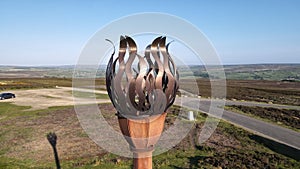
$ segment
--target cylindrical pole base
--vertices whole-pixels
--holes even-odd
[[[133,153],[134,157],[133,163],[134,169],[152,169],[152,152],[140,152],[138,153]]]

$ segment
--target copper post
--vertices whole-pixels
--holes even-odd
[[[151,45],[146,47],[145,56],[140,56],[137,52],[137,47],[133,39],[127,36],[121,36],[120,41],[118,57],[115,60],[113,59],[115,51],[111,56],[106,71],[106,85],[109,96],[113,104],[116,109],[120,128],[126,140],[130,144],[130,149],[133,153],[134,161],[134,169],[152,169],[152,154],[155,145],[159,139],[164,127],[164,123],[166,116],[166,110],[172,105],[175,100],[176,92],[178,89],[178,73],[173,61],[170,56],[168,50],[168,43],[166,46],[166,37],[159,37],[154,40]],[[134,61],[137,61],[137,70],[133,68]],[[128,51],[128,58],[124,59],[127,53]]]

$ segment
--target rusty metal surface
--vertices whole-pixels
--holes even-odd
[[[166,37],[159,37],[154,40],[151,45],[147,45],[144,56],[140,56],[137,52],[138,51],[136,43],[131,37],[121,35],[118,55],[116,59],[114,59],[115,49],[111,56],[106,71],[106,85],[109,96],[120,117],[139,118],[163,113],[175,102],[176,92],[179,86],[178,85],[179,75],[175,65],[168,51],[168,47],[170,43],[166,45]],[[134,62],[137,62],[137,71],[135,68]]]

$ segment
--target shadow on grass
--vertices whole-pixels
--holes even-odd
[[[193,156],[195,157],[191,157],[187,158],[189,159],[189,164],[190,164],[189,168],[196,168],[194,167],[199,168],[200,168],[199,164],[199,160],[205,158],[202,156]]]
[[[189,161],[189,169],[196,168],[201,168],[199,161],[201,160],[203,161],[207,156],[200,155],[196,155],[198,156],[188,157]],[[197,145],[195,145],[195,148],[202,151],[209,151],[210,149],[210,148]]]
[[[249,137],[257,142],[262,144],[272,150],[278,153],[294,159],[298,161],[300,161],[300,150],[297,149],[286,145],[281,143],[279,143],[270,139],[262,137],[263,136],[254,135],[252,135]]]

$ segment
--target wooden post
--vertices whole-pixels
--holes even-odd
[[[146,152],[144,153],[133,153],[134,157],[133,163],[134,169],[152,169],[152,152]]]
[[[133,153],[133,161],[134,169],[152,169],[152,152],[154,151],[154,147],[160,137],[164,127],[164,123],[166,116],[166,111],[164,113],[157,115],[150,116],[146,118],[140,119],[130,119],[122,117],[118,117],[120,128],[122,132],[130,146],[130,148]]]

